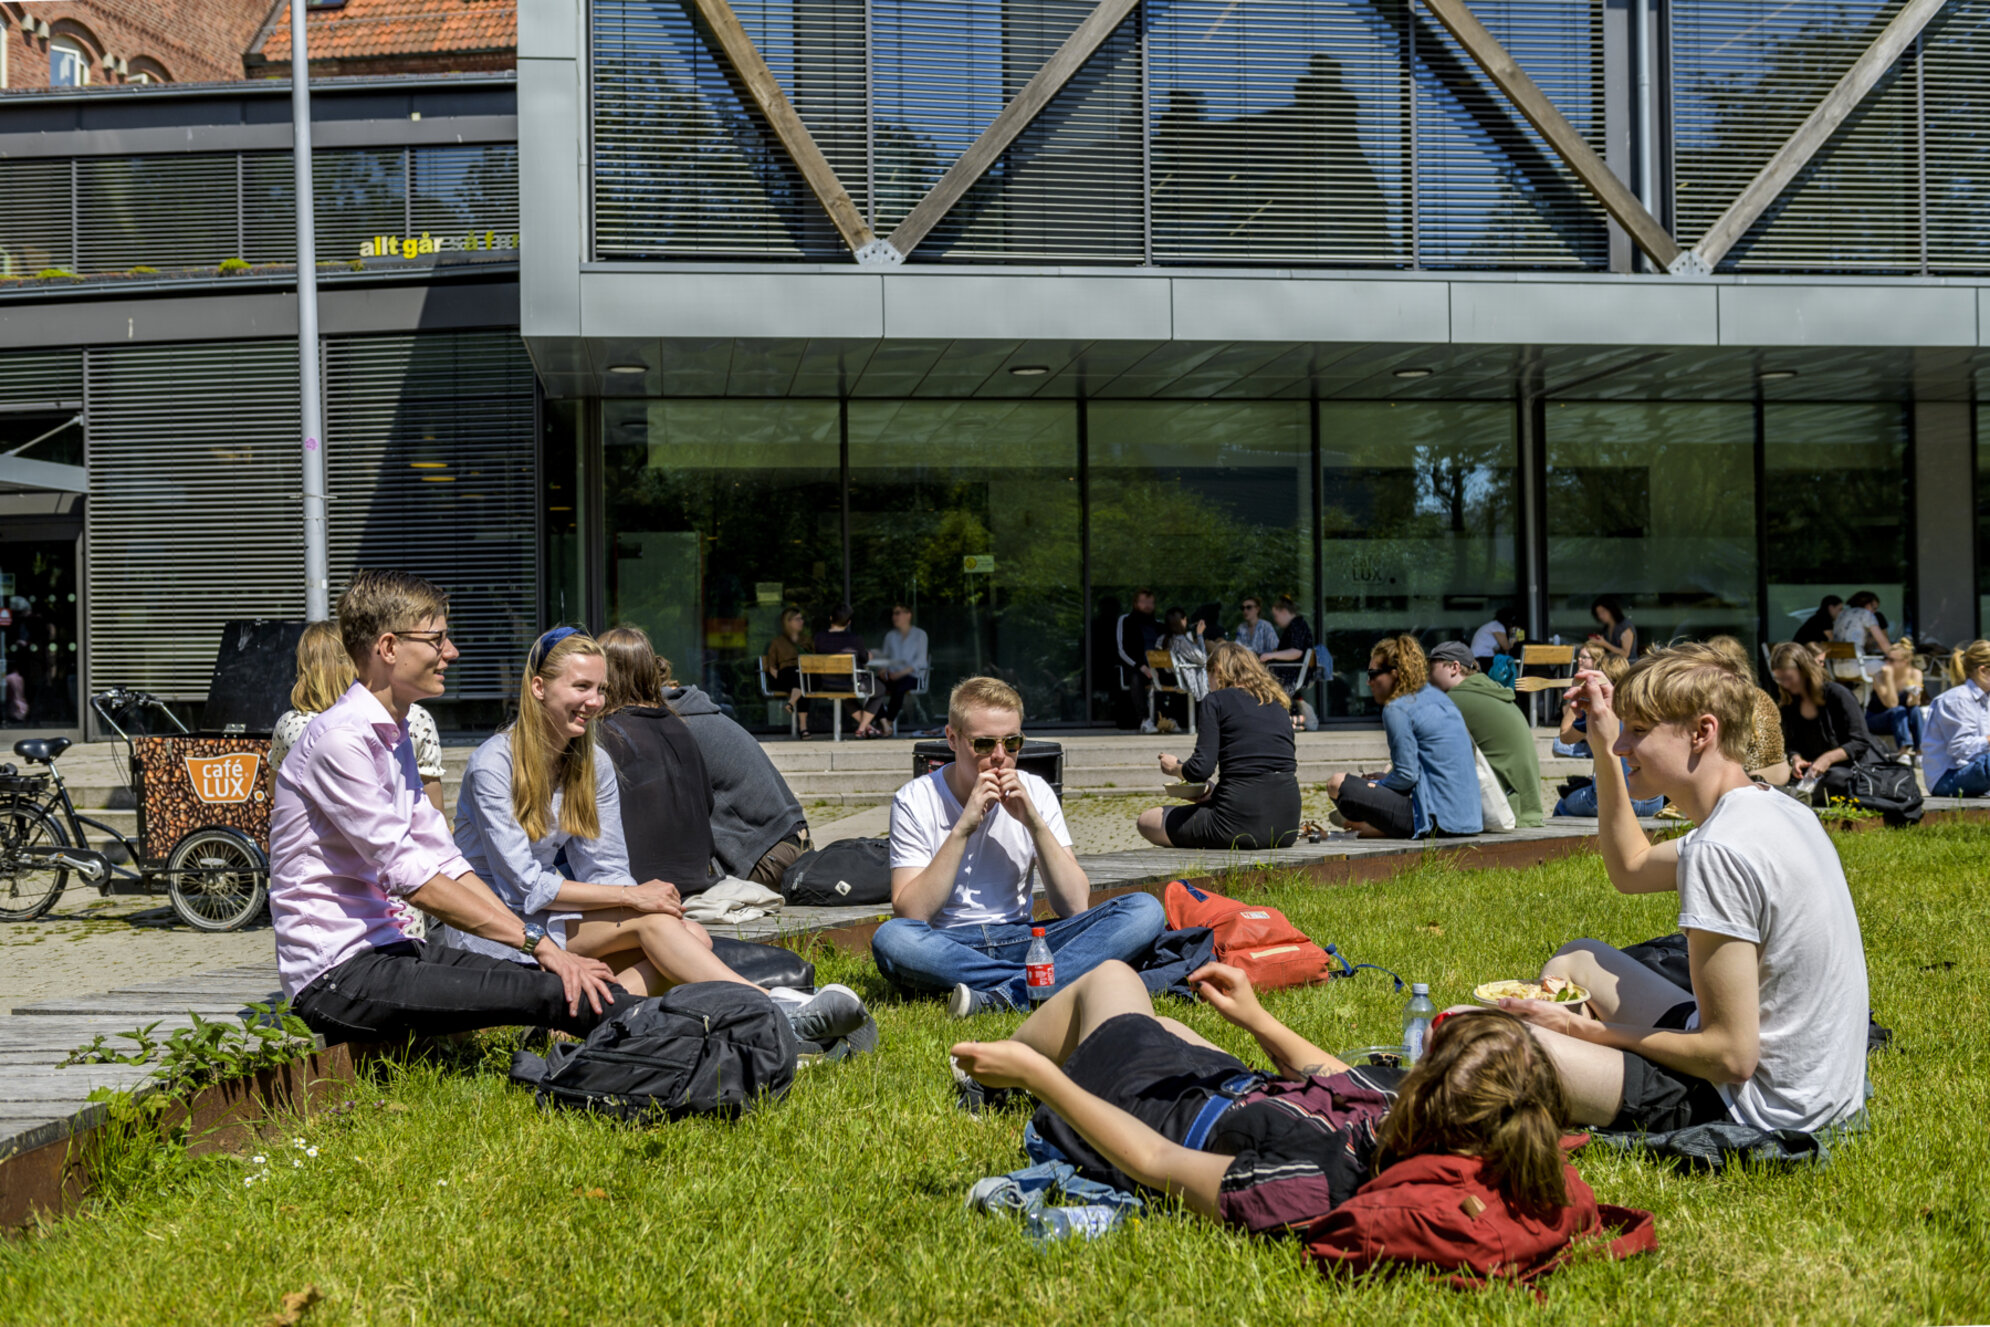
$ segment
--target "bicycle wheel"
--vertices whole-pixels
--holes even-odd
[[[59,822],[36,804],[19,802],[0,808],[0,921],[29,921],[47,912],[58,900],[66,886],[69,868],[54,866],[44,858],[27,856],[26,849],[70,846],[66,833]]]
[[[238,929],[255,919],[266,903],[267,867],[262,853],[248,837],[232,829],[210,828],[195,831],[181,840],[170,853],[166,870],[171,905],[182,920],[199,931],[218,932]]]

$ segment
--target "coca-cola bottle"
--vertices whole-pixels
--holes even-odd
[[[1046,939],[1044,927],[1033,927],[1031,944],[1025,959],[1027,989],[1033,1007],[1049,999],[1055,985],[1054,958]]]

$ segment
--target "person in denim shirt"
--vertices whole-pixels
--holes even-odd
[[[1328,792],[1347,824],[1363,837],[1410,839],[1429,835],[1462,836],[1484,831],[1473,744],[1461,713],[1447,695],[1428,684],[1428,661],[1415,637],[1403,635],[1377,641],[1366,673],[1376,697],[1383,702],[1383,722],[1393,768],[1385,775],[1333,775]]]

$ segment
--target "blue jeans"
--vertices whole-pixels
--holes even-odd
[[[1868,726],[1872,731],[1892,736],[1899,748],[1919,747],[1921,739],[1921,717],[1917,707],[1897,705],[1887,709],[1867,712]]]
[[[1595,818],[1598,814],[1598,803],[1595,785],[1592,783],[1573,791],[1558,802],[1551,814],[1560,817],[1582,817]],[[1632,802],[1636,816],[1643,818],[1656,815],[1664,804],[1664,797]]]
[[[1962,766],[1947,771],[1930,791],[1932,796],[1949,797],[1963,797],[1980,796],[1990,792],[1990,753],[1984,753]]]
[[[897,918],[883,924],[872,938],[873,957],[882,975],[896,984],[917,991],[947,992],[960,983],[979,993],[995,995],[1019,1011],[1030,1007],[1024,962],[1032,938],[1030,923],[978,924],[940,929],[912,919]],[[1109,960],[1131,961],[1146,951],[1166,925],[1165,912],[1157,898],[1136,892],[1103,901],[1071,917],[1043,923],[1055,962],[1056,990]]]
[[[1552,752],[1554,756],[1561,758],[1587,759],[1592,757],[1591,748],[1585,740],[1566,744],[1557,738],[1552,741]]]

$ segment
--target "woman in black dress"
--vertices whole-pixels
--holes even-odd
[[[1234,641],[1213,645],[1208,664],[1208,695],[1198,704],[1198,742],[1188,762],[1167,753],[1159,756],[1162,774],[1190,782],[1205,782],[1220,771],[1221,779],[1209,793],[1193,805],[1151,808],[1140,815],[1137,828],[1148,841],[1160,846],[1252,850],[1289,846],[1298,836],[1302,813],[1289,696],[1254,654]]]
[[[676,886],[681,897],[703,892],[717,878],[711,866],[715,855],[711,821],[715,792],[699,746],[689,727],[664,698],[665,672],[646,633],[635,627],[615,627],[598,637],[606,658],[607,702],[597,726],[598,740],[613,762],[619,787],[623,830],[632,871],[643,871],[638,880],[660,879]]]

